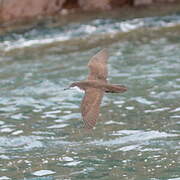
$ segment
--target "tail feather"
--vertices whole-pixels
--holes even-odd
[[[122,85],[108,85],[106,88],[105,92],[108,93],[122,93],[126,91],[127,91],[127,87],[126,87]]]

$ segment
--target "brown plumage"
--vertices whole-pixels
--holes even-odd
[[[98,118],[100,109],[100,106],[104,93],[121,93],[127,90],[126,86],[120,85],[113,85],[108,83],[107,81],[107,77],[108,73],[107,66],[108,54],[106,49],[103,49],[89,60],[88,66],[90,70],[87,80],[83,81],[77,82],[72,83],[69,87],[73,87],[76,86],[85,91],[85,94],[81,104],[81,111],[84,123],[86,128],[92,128],[95,126],[97,118]]]

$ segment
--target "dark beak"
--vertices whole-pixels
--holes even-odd
[[[70,89],[70,87],[69,87],[65,88],[63,89],[66,90]]]

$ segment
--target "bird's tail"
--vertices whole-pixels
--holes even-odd
[[[122,93],[126,91],[127,91],[127,87],[126,87],[122,85],[107,85],[105,89],[105,92],[108,93]]]

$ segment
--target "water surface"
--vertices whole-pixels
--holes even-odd
[[[48,180],[55,179],[104,179],[169,180],[180,180],[180,145],[179,140],[180,106],[180,17],[177,13],[171,16],[142,18],[123,21],[116,19],[102,19],[92,20],[82,24],[71,24],[63,27],[45,28],[37,27],[21,34],[13,33],[0,37],[0,119],[0,179],[26,179],[30,180],[44,179]],[[88,73],[87,64],[91,56],[104,47],[109,50],[109,82],[126,85],[129,91],[123,94],[108,94],[103,99],[100,116],[95,129],[87,131],[82,128],[83,124],[79,111],[79,107],[83,94],[73,90],[66,91],[62,90],[72,82],[85,79]]]

